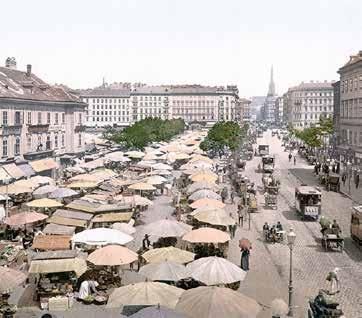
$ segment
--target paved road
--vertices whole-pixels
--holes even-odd
[[[347,317],[362,317],[362,270],[361,265],[362,253],[349,237],[349,228],[351,200],[338,193],[322,191],[322,213],[332,219],[336,218],[341,226],[346,239],[346,252],[326,252],[321,248],[320,239],[320,227],[318,222],[302,222],[294,210],[294,188],[301,183],[316,184],[316,180],[313,174],[312,168],[301,159],[297,158],[297,165],[288,162],[287,154],[283,151],[279,140],[268,132],[264,134],[264,139],[257,141],[270,144],[272,154],[276,155],[276,175],[281,181],[282,185],[277,210],[267,210],[262,207],[264,201],[263,196],[259,193],[258,198],[260,213],[253,215],[253,221],[254,231],[258,232],[261,239],[261,229],[264,222],[273,223],[280,221],[286,229],[292,227],[297,235],[296,246],[294,252],[294,272],[295,301],[297,317],[305,317],[308,298],[316,295],[318,289],[327,287],[325,279],[328,272],[336,267],[341,268],[340,277],[342,283],[341,292],[337,298],[341,305]],[[258,261],[264,262],[266,258],[272,263],[274,268],[266,267],[264,271],[274,273],[275,268],[279,275],[277,279],[281,280],[285,289],[289,275],[289,250],[286,245],[276,244],[263,244],[265,248],[257,251]],[[261,158],[256,158],[247,164],[246,174],[261,187],[261,174],[254,172]],[[269,276],[264,274],[261,278],[265,279],[265,284],[270,288],[276,278],[271,274],[272,281],[268,282]],[[280,293],[285,296],[286,292],[279,291],[274,293],[278,297]]]

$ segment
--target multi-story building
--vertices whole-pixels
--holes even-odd
[[[274,79],[273,76],[273,66],[271,69],[271,74],[269,86],[268,93],[263,106],[262,111],[262,117],[266,122],[273,123],[276,121],[275,114],[275,107],[277,96],[276,96]]]
[[[333,89],[332,82],[313,82],[308,83],[303,82],[298,86],[290,88],[284,98],[285,109],[288,113],[287,116],[288,124],[294,128],[301,129],[318,124],[320,117],[331,118],[333,117]]]
[[[183,85],[173,86],[169,85],[159,86],[150,86],[138,85],[137,87],[117,88],[109,88],[105,86],[98,89],[83,91],[80,94],[81,99],[88,104],[86,125],[91,126],[102,126],[115,125],[126,126],[136,121],[149,117],[156,117],[164,119],[181,118],[188,122],[197,122],[212,123],[222,120],[235,120],[236,117],[241,119],[241,112],[240,108],[243,103],[239,104],[238,90],[236,86],[218,87],[210,87],[195,85]]]
[[[241,123],[246,122],[250,122],[251,120],[251,107],[250,109],[251,101],[249,100],[244,98],[240,98],[238,101],[235,113],[235,121]]]
[[[252,98],[251,96],[250,113],[251,120],[261,120],[262,118],[262,112],[264,105],[264,104],[266,97],[264,96],[253,96]]]
[[[290,117],[292,113],[293,112],[289,111],[288,106],[292,104],[291,103],[289,100],[291,95],[289,89],[288,92],[287,92],[282,95],[283,102],[283,113],[282,122],[287,124],[291,122],[291,117]]]
[[[339,126],[340,145],[339,147],[341,151],[345,151],[345,156],[355,159],[357,164],[362,163],[362,51],[359,51],[359,53],[350,57],[349,61],[337,71],[340,75],[340,115]]]
[[[282,96],[276,98],[275,107],[275,122],[280,124],[281,123],[283,122],[283,104],[284,100]]]
[[[9,158],[22,155],[26,159],[32,159],[66,153],[71,154],[84,152],[84,110],[86,105],[77,97],[59,87],[49,85],[33,74],[31,65],[27,65],[27,71],[23,72],[16,69],[16,62],[14,58],[7,58],[5,67],[0,67],[0,158]]]
[[[340,143],[340,134],[339,136],[340,130],[340,81],[338,81],[332,84],[334,92],[333,113],[333,124],[334,130],[333,141],[333,145],[334,147]]]

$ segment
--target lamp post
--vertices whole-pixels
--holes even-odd
[[[292,299],[293,291],[293,287],[292,282],[293,284],[292,277],[292,254],[295,241],[296,237],[296,235],[291,227],[287,235],[287,242],[290,252],[290,267],[289,284],[288,288],[289,292],[289,298],[288,305],[289,309],[288,313],[288,317],[293,317],[293,308]]]

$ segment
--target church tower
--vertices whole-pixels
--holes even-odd
[[[267,96],[274,96],[276,95],[275,90],[275,85],[273,75],[273,65],[271,68],[271,75],[270,79],[269,88]]]

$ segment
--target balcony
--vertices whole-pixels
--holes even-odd
[[[49,130],[49,124],[28,124],[28,132],[31,133],[39,133],[48,132]]]
[[[2,125],[0,128],[0,135],[4,136],[15,135],[20,135],[21,133],[22,128],[22,124],[16,124],[12,125]]]
[[[78,124],[80,125],[75,126],[75,127],[74,129],[75,133],[84,132],[86,130],[86,126],[84,125]]]
[[[40,150],[40,151],[24,153],[23,156],[25,160],[37,160],[46,158],[51,157],[53,156],[54,152],[54,150],[48,149],[46,150]]]

